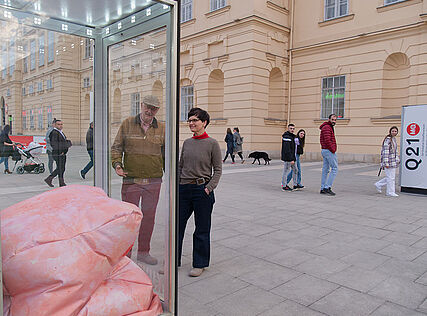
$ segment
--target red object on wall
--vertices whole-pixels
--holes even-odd
[[[12,141],[21,143],[22,144],[26,146],[27,146],[33,141],[34,137],[32,136],[15,135],[11,135],[10,137]]]

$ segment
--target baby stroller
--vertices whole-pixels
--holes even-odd
[[[44,165],[37,156],[41,153],[43,146],[33,142],[26,147],[20,143],[16,143],[17,146],[12,155],[12,159],[15,163],[13,170],[14,171],[16,167],[17,174],[22,174],[25,172],[29,173],[33,172],[37,174],[40,173],[44,173],[45,169]],[[17,166],[18,162],[20,164]]]

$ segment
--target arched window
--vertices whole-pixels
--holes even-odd
[[[410,68],[410,63],[408,57],[402,53],[392,53],[386,60],[383,67],[382,93],[381,108],[381,117],[401,116],[401,107],[408,104],[409,92]]]
[[[219,118],[223,118],[224,100],[224,75],[222,71],[218,69],[214,70],[209,76],[208,87],[208,111],[212,119]]]
[[[283,77],[281,70],[277,68],[273,68],[270,73],[269,80],[269,85],[268,108],[268,118],[275,119],[284,119],[285,99],[285,85]]]

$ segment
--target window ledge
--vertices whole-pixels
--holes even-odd
[[[397,2],[377,7],[377,12],[379,13],[387,11],[404,7],[411,5],[412,5],[424,2],[422,1],[424,0],[405,0],[407,1]]]
[[[205,13],[205,16],[208,18],[222,14],[230,10],[231,6],[229,5],[226,6],[221,8],[213,11],[211,11],[207,13]]]
[[[194,18],[191,19],[183,22],[181,22],[181,25],[182,27],[194,24],[196,21],[196,19]]]
[[[338,118],[336,124],[337,125],[348,125],[350,121],[350,119],[342,118]],[[314,123],[318,124],[322,124],[324,122],[328,121],[328,119],[316,119],[315,118]]]
[[[271,125],[286,126],[287,122],[288,121],[284,119],[268,118],[264,118],[264,124],[267,125]]]
[[[270,1],[267,1],[267,7],[271,8],[272,9],[277,10],[285,14],[289,14],[289,10],[284,7],[281,6],[274,3]]]
[[[427,22],[427,13],[422,13],[424,14],[420,14],[420,17],[422,21]]]
[[[380,117],[374,118],[370,118],[371,122],[374,124],[391,124],[395,123],[396,124],[400,124],[401,122],[401,116],[399,115],[392,115],[390,116]]]
[[[354,19],[355,14],[349,14],[347,15],[346,15],[338,17],[332,19],[326,20],[319,22],[318,23],[319,26],[326,26],[342,22],[348,21]]]

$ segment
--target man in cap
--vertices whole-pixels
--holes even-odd
[[[159,101],[156,96],[148,95],[143,98],[141,108],[141,112],[135,116],[127,118],[122,122],[111,149],[111,153],[112,165],[117,175],[123,178],[121,193],[123,201],[129,202],[141,208],[143,215],[138,238],[138,260],[153,265],[157,264],[157,259],[150,255],[150,243],[155,221],[155,215],[159,197],[164,167],[165,125],[158,121],[155,116],[159,109]]]

